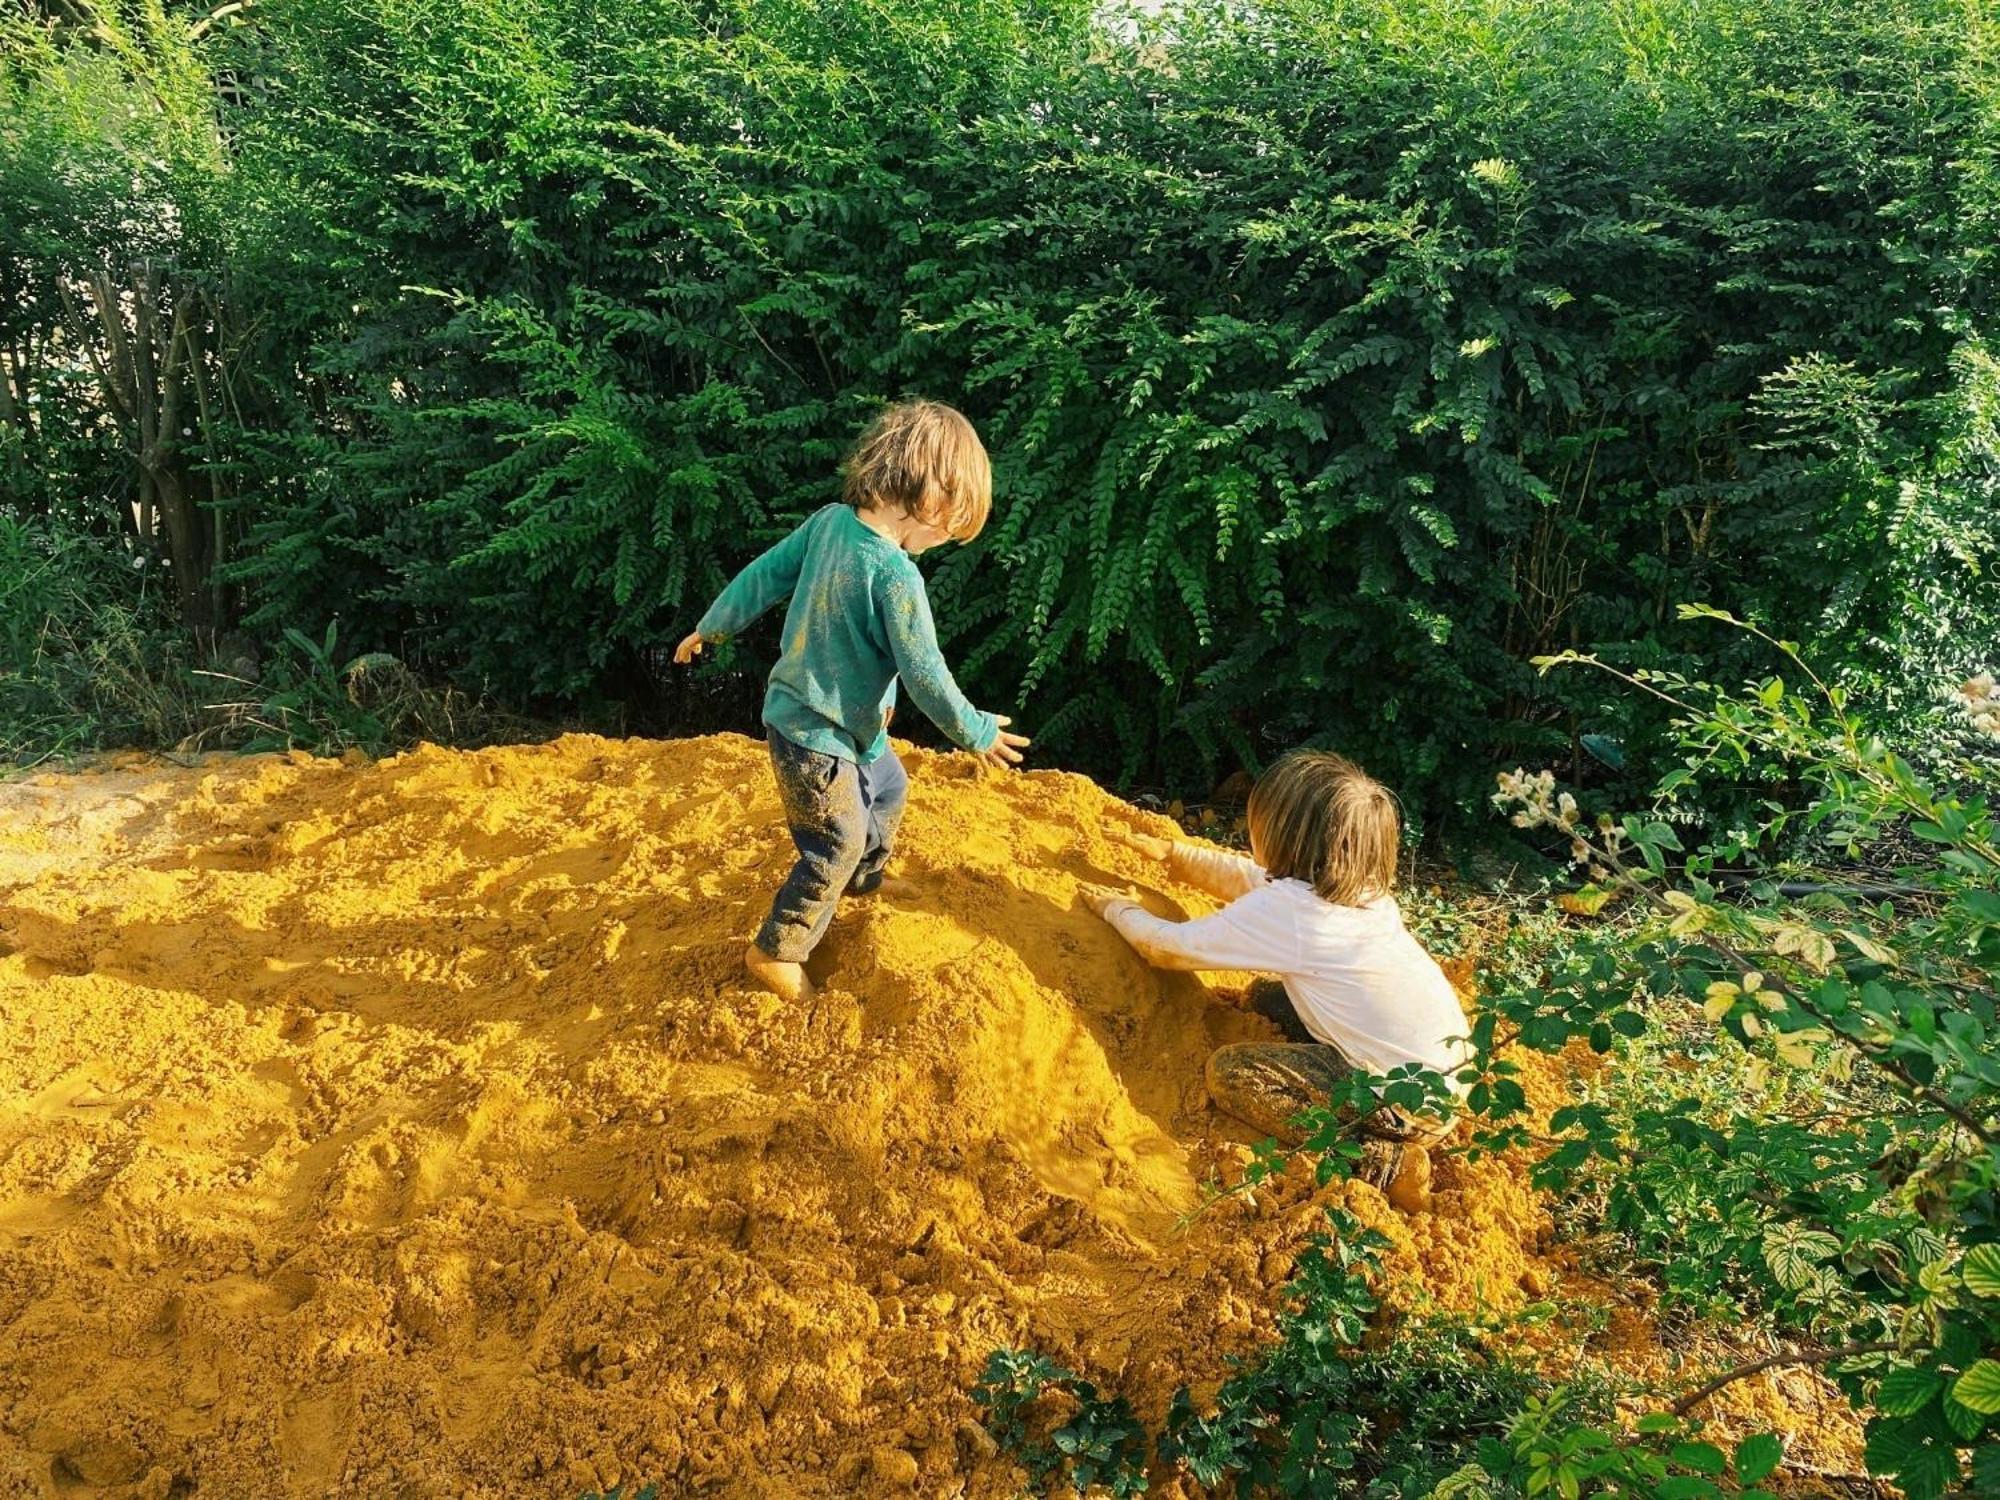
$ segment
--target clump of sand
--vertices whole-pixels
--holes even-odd
[[[376,764],[269,755],[176,767],[135,758],[108,771],[0,787],[0,1490],[13,1493],[551,1496],[654,1480],[668,1493],[1011,1495],[1018,1477],[977,1426],[965,1394],[992,1347],[1029,1343],[1129,1394],[1153,1418],[1183,1381],[1205,1389],[1270,1332],[1276,1288],[1334,1200],[1392,1237],[1387,1294],[1399,1304],[1504,1310],[1557,1291],[1566,1272],[1522,1160],[1441,1161],[1431,1211],[1404,1217],[1359,1184],[1316,1193],[1303,1177],[1183,1223],[1207,1179],[1230,1177],[1249,1137],[1207,1109],[1199,1080],[1210,1049],[1267,1032],[1233,1004],[1237,981],[1153,972],[1076,903],[1077,886],[1146,875],[1104,832],[1152,822],[1075,775],[985,773],[967,757],[914,753],[898,889],[847,905],[812,967],[819,995],[790,1007],[745,985],[738,956],[791,857],[761,745],[733,736],[663,743],[570,736],[549,745],[465,753],[426,748]],[[1560,1065],[1529,1059],[1531,1085],[1550,1102],[1564,1090]],[[1640,1362],[1661,1358],[1640,1324],[1622,1336]],[[1160,911],[1203,909],[1193,892],[1160,890]]]

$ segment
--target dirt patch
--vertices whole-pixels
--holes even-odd
[[[985,774],[967,758],[913,753],[900,889],[847,905],[812,967],[822,991],[791,1008],[742,984],[737,956],[791,858],[762,746],[737,736],[668,743],[569,737],[542,747],[412,753],[372,765],[266,755],[183,768],[151,764],[0,787],[0,1493],[551,1496],[652,1479],[668,1493],[830,1497],[910,1482],[923,1494],[1011,1495],[1015,1474],[980,1441],[965,1393],[993,1346],[1030,1343],[1130,1394],[1154,1418],[1179,1383],[1209,1384],[1270,1331],[1274,1294],[1328,1199],[1301,1180],[1182,1224],[1207,1178],[1231,1175],[1246,1138],[1206,1108],[1199,1082],[1208,1051],[1267,1031],[1231,1004],[1237,984],[1152,972],[1075,902],[1077,886],[1144,874],[1104,829],[1160,825],[1075,776]],[[1330,1195],[1392,1236],[1392,1300],[1502,1310],[1565,1288],[1564,1260],[1519,1159],[1440,1163],[1432,1212],[1404,1218],[1360,1185]],[[1654,1372],[1669,1358],[1610,1290],[1571,1276],[1584,1297],[1621,1308],[1621,1358]],[[1547,1101],[1562,1095],[1561,1068],[1531,1059],[1527,1077]],[[1193,892],[1162,890],[1160,911],[1204,909]],[[1747,1411],[1797,1395],[1753,1382]]]

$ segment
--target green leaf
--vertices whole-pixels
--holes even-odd
[[[1982,1493],[2000,1493],[2000,1441],[1981,1445],[1974,1453],[1971,1464],[1973,1481],[1977,1490]]]
[[[1779,1224],[1766,1231],[1762,1247],[1763,1257],[1774,1278],[1786,1291],[1799,1292],[1813,1285],[1817,1275],[1815,1264],[1839,1252],[1839,1240],[1823,1231],[1809,1230],[1797,1224]]]
[[[1962,1272],[1967,1290],[1981,1298],[2000,1298],[2000,1244],[1981,1244],[1970,1249],[1963,1260]]]
[[[1957,1475],[1958,1462],[1955,1450],[1946,1447],[1924,1449],[1912,1455],[1895,1476],[1907,1500],[1938,1500]]]
[[[1712,1444],[1695,1441],[1676,1444],[1668,1455],[1670,1461],[1703,1474],[1718,1477],[1727,1470],[1727,1460],[1721,1449]]]
[[[1624,750],[1617,740],[1600,733],[1585,733],[1579,736],[1579,744],[1584,751],[1614,770],[1622,770],[1625,765]]]
[[[1748,1485],[1755,1484],[1773,1472],[1784,1458],[1783,1442],[1775,1435],[1767,1432],[1755,1434],[1739,1443],[1735,1451],[1734,1462],[1739,1482]]]
[[[2000,1360],[1982,1358],[1969,1367],[1951,1387],[1952,1398],[1972,1411],[1989,1416],[2000,1412]]]
[[[1865,1443],[1864,1458],[1870,1472],[1879,1475],[1891,1475],[1899,1472],[1920,1448],[1921,1440],[1908,1419],[1880,1419],[1871,1425]]]
[[[1937,1359],[1946,1365],[1967,1366],[1982,1354],[1982,1344],[1979,1336],[1969,1324],[1959,1320],[1946,1322],[1942,1336],[1938,1343]]]
[[[1909,1416],[1920,1410],[1943,1390],[1944,1377],[1934,1370],[1897,1367],[1884,1376],[1874,1403],[1878,1411],[1887,1416],[1898,1417]]]
[[[1957,1438],[1964,1442],[1969,1442],[1979,1436],[1987,1425],[1988,1417],[1969,1408],[1947,1394],[1943,1402],[1943,1411],[1947,1424]]]

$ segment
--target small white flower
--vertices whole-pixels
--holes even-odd
[[[1989,737],[2000,739],[2000,687],[1991,671],[1983,671],[1964,682],[1955,693],[1975,730]]]

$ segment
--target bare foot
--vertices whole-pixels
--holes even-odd
[[[810,998],[812,987],[801,964],[773,959],[752,943],[746,947],[744,954],[745,969],[760,985],[785,1001],[794,1003]]]
[[[1425,1211],[1430,1203],[1431,1163],[1427,1149],[1420,1145],[1405,1145],[1397,1174],[1386,1187],[1385,1195],[1393,1207],[1406,1214]]]

